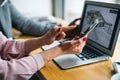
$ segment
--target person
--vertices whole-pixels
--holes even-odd
[[[59,25],[59,24],[54,22],[48,21],[44,21],[40,22],[30,19],[27,18],[18,11],[14,6],[10,0],[0,0],[0,29],[7,38],[13,38],[12,29],[13,27],[21,32],[22,34],[27,35],[36,36],[40,36],[46,33],[48,30],[57,25]]]
[[[63,39],[66,35],[64,31],[66,31],[66,29],[61,27],[55,26],[42,36],[41,37],[37,37],[32,39],[24,40],[10,40],[5,37],[2,33],[1,31],[0,34],[0,57],[1,55],[0,62],[0,79],[3,80],[28,80],[33,74],[44,66],[50,61],[54,58],[61,55],[71,53],[77,54],[81,52],[84,47],[86,43],[87,37],[85,37],[79,38],[78,36],[74,37],[71,41],[68,41],[64,42],[57,46],[42,52],[38,52],[38,53],[32,55],[26,56],[24,55],[28,55],[31,51],[40,47],[44,45],[46,45],[50,44],[54,41]],[[76,25],[71,25],[74,26]]]

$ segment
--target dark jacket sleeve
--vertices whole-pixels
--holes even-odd
[[[22,15],[14,6],[9,0],[11,14],[12,22],[13,27],[17,29],[23,33],[23,34],[27,35],[38,36],[42,35],[48,31],[50,29],[56,25],[59,25],[56,23],[48,21],[44,22],[45,21],[41,22],[35,21],[27,18]]]

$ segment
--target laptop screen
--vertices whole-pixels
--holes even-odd
[[[104,3],[100,4],[100,2],[96,3],[98,2],[93,3],[95,2],[92,3],[88,1],[88,2],[85,3],[85,6],[83,14],[81,23],[80,28],[80,32],[84,32],[93,22],[95,19],[99,19],[101,20],[93,31],[92,30],[88,36],[88,40],[87,45],[92,46],[95,48],[96,48],[102,51],[107,54],[112,56],[114,47],[115,47],[116,40],[117,40],[115,36],[118,35],[118,30],[116,33],[116,31],[118,27],[119,17],[120,15],[118,14],[120,11],[118,7],[114,6],[116,4],[112,5],[107,3]]]

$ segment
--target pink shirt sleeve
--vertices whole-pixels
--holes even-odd
[[[4,60],[0,58],[0,79],[3,80],[27,80],[38,70],[44,66],[44,61],[41,55],[42,54],[37,53],[39,54],[35,54],[31,56],[25,57],[22,56],[25,54],[24,51],[24,41],[11,41],[13,40],[9,41],[4,35],[3,37],[2,33],[0,33],[0,56],[4,58],[9,58],[10,60],[11,61]]]
[[[24,40],[17,40],[19,41],[15,40],[8,40],[0,31],[0,42],[1,40],[0,45],[0,56],[5,59],[14,59],[12,58],[17,59],[18,59],[24,56],[25,55],[24,50]]]
[[[0,80],[27,80],[37,71],[44,66],[44,62],[41,55],[40,54],[36,54],[28,57],[26,57],[16,60],[17,59],[13,59],[9,61],[7,61],[0,59]]]

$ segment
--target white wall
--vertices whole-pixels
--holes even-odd
[[[84,1],[86,0],[65,0],[65,20],[69,21],[69,22],[76,18],[81,17],[82,12],[84,4]]]
[[[76,18],[81,17],[84,4],[85,0],[65,0],[65,20],[69,21],[69,22]],[[115,2],[115,0],[91,0],[92,1],[99,1],[102,2],[100,1],[105,2]],[[89,1],[90,1],[90,0],[89,0]]]
[[[53,0],[11,0],[18,10],[22,13],[28,16],[42,16],[51,15],[52,13],[52,9],[51,5],[52,7],[51,1]]]

